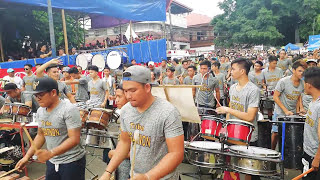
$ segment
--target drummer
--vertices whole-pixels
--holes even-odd
[[[21,89],[19,89],[15,83],[9,83],[4,86],[4,91],[7,93],[8,97],[6,98],[6,102],[9,103],[13,103],[17,102],[18,103],[22,103],[32,108],[32,112],[37,112],[37,110],[39,107],[39,105],[34,96],[31,94],[26,93],[26,91],[21,91]],[[1,111],[3,114],[4,110],[4,107],[2,107]]]
[[[88,101],[85,103],[87,104],[89,108],[105,108],[109,95],[109,89],[106,83],[98,76],[99,70],[97,66],[93,65],[94,66],[89,66],[88,68],[91,79],[88,84],[88,88],[90,93],[90,97]]]
[[[72,76],[74,80],[72,81],[68,81],[64,83],[69,84],[76,84],[76,91],[75,98],[76,102],[85,102],[89,99],[88,88],[88,84],[89,78],[84,75],[81,75],[81,74],[76,67],[72,67],[72,68],[68,70],[68,73]]]
[[[107,87],[109,87],[109,93],[110,95],[107,102],[106,108],[111,109],[113,108],[113,103],[115,96],[115,92],[114,92],[116,88],[115,78],[110,75],[111,71],[109,67],[107,66],[106,66],[103,71],[104,75],[103,81],[106,83]],[[131,62],[135,62],[134,58]]]
[[[32,67],[34,67],[30,64],[25,64],[24,66],[24,70],[27,75],[23,77],[23,81],[22,90],[30,91],[32,90],[32,86],[33,82],[36,77],[33,73],[32,71]]]
[[[36,119],[39,125],[37,136],[35,138],[33,143],[24,157],[16,164],[16,168],[21,169],[25,166],[31,157],[35,154],[40,162],[46,163],[46,179],[49,180],[70,179],[85,180],[85,164],[86,166],[85,152],[84,148],[80,145],[80,130],[82,125],[79,111],[76,106],[67,101],[63,101],[58,98],[59,90],[57,82],[51,78],[45,77],[35,79],[33,87],[34,91],[29,93],[34,93],[41,107],[37,110]],[[46,143],[48,149],[40,149]]]
[[[259,104],[260,96],[260,90],[256,85],[249,81],[248,74],[252,65],[252,64],[249,60],[241,58],[234,60],[231,64],[231,77],[239,82],[231,86],[229,94],[230,98],[230,107],[224,107],[226,106],[218,107],[216,111],[219,114],[227,114],[227,119],[238,119],[253,123],[255,129],[252,134],[250,142],[250,145],[257,146],[258,135],[257,120],[257,116]],[[251,175],[246,175],[246,180],[251,179]]]
[[[48,76],[53,79],[57,81],[59,88],[59,95],[60,99],[64,99],[67,98],[69,99],[71,103],[76,103],[76,102],[73,95],[71,94],[71,90],[65,83],[60,81],[60,76],[59,69],[58,65],[62,63],[61,60],[57,59],[53,59],[42,65],[36,70],[36,74],[37,78],[40,78],[45,76],[44,70],[46,71]]]
[[[293,72],[292,76],[285,77],[281,79],[280,80],[276,85],[273,97],[275,102],[275,106],[273,118],[273,121],[277,121],[277,117],[286,115],[287,116],[293,115],[301,112],[297,112],[295,111],[299,108],[299,104],[298,102],[301,97],[300,96],[304,89],[303,81],[302,79],[304,70],[307,68],[307,63],[301,60],[300,61],[296,61],[292,66]],[[274,150],[275,149],[278,142],[278,126],[274,124],[272,127],[272,136],[271,140],[272,144],[271,148]],[[302,113],[305,109],[299,109]]]
[[[304,81],[305,93],[312,96],[312,102],[310,103],[310,107],[307,113],[305,122],[304,131],[304,137],[303,148],[304,152],[303,155],[302,162],[304,166],[302,171],[304,172],[310,168],[313,167],[316,171],[309,173],[306,177],[302,178],[308,180],[320,179],[320,173],[319,169],[320,159],[320,148],[319,144],[320,130],[319,132],[320,124],[319,125],[320,117],[320,82],[318,78],[320,77],[320,67],[313,67],[307,69],[304,73]]]
[[[150,72],[147,68],[140,66],[132,66],[123,73],[123,87],[125,95],[129,102],[121,110],[120,120],[122,129],[119,143],[117,145],[116,151],[100,180],[109,180],[112,173],[123,160],[127,158],[129,151],[130,151],[130,157],[135,157],[134,175],[131,180],[165,179],[178,180],[179,176],[176,170],[177,166],[182,162],[184,154],[183,130],[182,128],[181,117],[177,109],[167,101],[154,96],[151,93],[151,88],[150,81],[151,77]],[[135,131],[139,131],[139,139],[136,143],[136,154],[129,150],[133,148],[133,135]],[[131,163],[133,163],[133,159],[131,159]]]

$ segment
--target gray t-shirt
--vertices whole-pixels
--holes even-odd
[[[319,146],[318,131],[318,127],[320,115],[320,100],[319,98],[315,101],[311,102],[309,107],[310,107],[307,113],[305,122],[304,131],[304,136],[303,149],[309,156],[314,157],[315,157],[317,150]]]
[[[212,76],[212,74],[209,74],[209,77],[206,79],[202,79],[202,75],[200,74],[198,74],[194,76],[192,84],[195,85],[201,85],[202,82],[202,87],[200,88],[196,88],[196,98],[195,102],[199,104],[200,105],[206,106],[211,108],[215,107],[215,101],[214,94],[213,94],[216,88],[219,88],[219,82],[217,78]]]
[[[113,85],[114,83],[115,85],[115,78],[110,76],[111,80],[111,84],[110,81],[109,82],[107,78],[106,80],[106,76],[103,80],[106,84],[109,89],[109,93],[112,95],[115,95],[115,91]]]
[[[69,93],[71,93],[71,89],[69,85],[68,87],[64,82],[58,81],[56,82],[58,83],[59,95],[60,99],[68,98],[67,97],[66,95]]]
[[[218,80],[219,84],[220,96],[221,99],[224,99],[225,98],[224,93],[224,84],[226,81],[226,76],[225,74],[220,72],[219,74],[215,74],[215,76]]]
[[[155,67],[154,68],[152,71],[150,68],[150,71],[154,73],[156,81],[158,78],[159,80],[159,78],[161,74],[161,72],[159,68]]]
[[[47,112],[46,108],[42,107],[39,108],[36,115],[36,120],[39,126],[43,132],[45,137],[47,148],[49,150],[51,150],[62,144],[68,137],[68,130],[70,129],[81,128],[82,124],[79,109],[74,105],[67,101],[60,101],[57,107],[51,112]],[[63,164],[70,163],[76,161],[80,159],[85,155],[85,151],[80,143],[68,151],[60,155],[53,157],[49,161],[54,164]]]
[[[17,103],[21,103],[25,104],[26,102],[30,102],[31,100],[32,104],[32,112],[37,112],[38,108],[40,107],[36,99],[33,94],[26,93],[23,91],[22,90],[20,100],[16,99],[17,98],[12,98],[8,96],[9,101],[12,103],[17,102]]]
[[[263,80],[264,78],[262,72],[261,73],[257,75],[255,72],[256,71],[251,71],[248,76],[250,81],[256,85],[259,89],[262,89],[263,88],[262,83],[263,85]]]
[[[306,111],[308,111],[309,107],[309,105],[312,100],[313,99],[311,95],[308,95],[304,93],[302,93],[301,96],[302,96],[302,100],[303,106]]]
[[[183,84],[188,85],[192,85],[192,78],[189,77],[191,76],[188,76],[184,78],[183,83]]]
[[[36,78],[37,77],[33,74],[30,76],[27,75],[23,77],[23,85],[25,86],[25,90],[28,91],[33,91],[33,83]]]
[[[183,68],[181,64],[177,64],[179,65],[175,66],[175,74],[174,72],[175,76],[178,76],[182,74],[183,72]]]
[[[228,73],[228,71],[231,67],[231,63],[229,62],[224,62],[226,63],[221,63],[220,69],[219,69],[221,73],[223,73],[227,75]]]
[[[87,102],[87,104],[94,106],[92,107],[97,107],[103,103],[105,99],[106,92],[108,89],[107,85],[103,80],[99,79],[95,82],[94,83],[92,79],[88,84],[88,86],[90,94],[90,98]]]
[[[2,108],[2,107],[5,103],[5,98],[4,97],[0,95],[0,108]]]
[[[280,80],[277,84],[275,90],[279,91],[280,93],[280,100],[285,107],[290,111],[294,113],[296,113],[296,108],[298,100],[300,96],[304,89],[303,81],[301,79],[298,87],[296,87],[294,86],[290,76],[289,76],[281,79]],[[275,102],[275,112],[279,115],[285,115],[285,114],[279,106]]]
[[[252,108],[259,107],[260,95],[260,91],[258,87],[254,84],[252,82],[248,82],[246,86],[244,87],[239,91],[236,88],[238,84],[238,83],[235,84],[230,87],[229,96],[230,94],[230,108],[236,110],[243,112],[248,112],[248,108]],[[258,140],[258,139],[257,114],[252,124],[254,125],[255,129],[252,134],[250,142],[254,142]],[[236,117],[235,117],[230,114],[230,119],[240,119]]]
[[[136,173],[146,173],[157,165],[160,161],[168,152],[168,148],[166,142],[166,138],[173,138],[184,134],[183,130],[180,113],[172,104],[165,100],[155,97],[155,100],[149,108],[143,113],[139,113],[135,107],[132,107],[130,103],[128,103],[121,109],[120,118],[121,123],[121,128],[124,132],[128,132],[131,139],[133,139],[134,132],[137,128],[139,131],[139,140],[136,145],[136,151],[134,171]],[[178,178],[178,173],[175,171],[161,179],[169,179],[173,176]],[[133,157],[133,151],[130,151],[130,157]],[[131,149],[133,149],[133,143],[131,143]]]
[[[163,81],[163,84],[166,85],[170,84],[171,85],[179,85],[180,84],[179,79],[178,79],[174,77],[174,79],[170,79],[167,77],[165,77]]]
[[[82,75],[80,79],[78,79],[79,83],[78,85],[77,83],[76,90],[75,99],[76,101],[80,101],[84,102],[88,100],[89,99],[88,88],[88,79],[87,77]]]
[[[279,68],[277,66],[273,72],[268,69],[270,68],[267,68],[262,71],[262,75],[266,85],[267,85],[268,90],[274,90],[278,82],[283,76],[283,71]]]
[[[286,73],[286,71],[289,67],[289,65],[292,66],[292,61],[290,59],[286,59],[282,60],[279,59],[277,63],[277,67],[281,68],[284,74],[285,71]]]

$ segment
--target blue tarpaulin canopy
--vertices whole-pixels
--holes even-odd
[[[307,47],[308,51],[312,51],[318,48],[320,48],[320,40],[312,44]]]
[[[286,52],[289,48],[291,50],[299,50],[300,48],[300,47],[295,45],[291,43],[290,43],[286,45],[285,48]]]
[[[115,18],[131,20],[138,21],[166,21],[166,4],[167,4],[166,0],[52,0],[52,7],[55,8],[71,10],[94,14],[99,14],[107,16],[115,17]],[[39,6],[47,7],[47,0],[4,0],[8,2],[13,2]]]

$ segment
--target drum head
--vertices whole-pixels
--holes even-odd
[[[121,56],[119,52],[117,51],[111,51],[107,56],[107,64],[110,69],[116,69],[120,67],[121,63],[122,59],[121,61]]]
[[[192,141],[194,142],[190,142],[190,146],[204,149],[211,149],[220,150],[221,148],[221,143],[216,142],[202,141]],[[227,145],[225,145],[225,148],[227,148]]]
[[[233,123],[231,122],[238,123],[247,124],[253,126],[255,126],[251,123],[246,121],[235,119],[230,119],[225,122],[229,123]]]
[[[91,111],[101,111],[106,112],[110,114],[113,112],[111,109],[97,108],[91,108]]]
[[[94,65],[98,67],[100,72],[101,71],[104,69],[106,63],[103,55],[101,54],[97,54],[93,56],[92,61],[92,65]]]
[[[84,69],[85,71],[86,67],[87,69],[88,63],[91,59],[92,58],[92,54],[79,54],[76,58],[76,64],[77,66],[81,66],[83,70]]]
[[[249,156],[262,157],[280,157],[280,153],[276,151],[269,149],[258,147],[252,146],[248,146],[234,145],[229,147],[230,151],[235,153]]]

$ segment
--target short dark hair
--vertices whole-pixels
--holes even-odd
[[[73,67],[69,69],[68,72],[70,74],[78,74],[79,72],[77,68],[75,67]]]
[[[307,63],[306,62],[302,60],[297,60],[299,61],[295,61],[292,66],[292,68],[296,70],[298,67],[303,67],[301,68],[307,69],[308,67]]]
[[[263,62],[259,61],[254,62],[258,64],[261,66],[263,66]]]
[[[30,64],[26,64],[23,66],[27,66],[31,68],[34,67]]]
[[[276,56],[273,55],[269,56],[268,60],[269,58],[269,63],[273,62],[274,61],[278,61],[278,58]]]
[[[165,59],[163,59],[161,60],[167,62],[167,60]]]
[[[93,65],[92,65],[88,67],[88,70],[92,70],[98,72],[99,72],[99,68],[97,66]]]
[[[205,60],[201,62],[200,65],[201,66],[205,65],[210,68],[211,67],[211,63],[207,60]]]
[[[80,67],[82,71],[82,68],[83,70],[82,66],[76,66],[76,68]]]
[[[59,70],[59,66],[54,64],[51,65],[44,70],[47,72],[51,69],[54,68],[58,68]]]
[[[172,72],[175,72],[175,68],[174,67],[170,67],[166,69],[169,70]]]
[[[245,58],[239,58],[231,62],[231,66],[234,64],[238,64],[241,68],[245,69],[247,76],[249,72],[252,65],[252,62]]]
[[[310,84],[317,89],[320,90],[320,83],[319,79],[320,75],[320,68],[318,67],[310,67],[305,70],[303,76],[304,74],[304,80],[305,82]]]
[[[183,59],[182,64],[187,63],[188,63],[188,60],[184,60]]]
[[[189,68],[187,69],[191,68],[195,71],[197,71],[197,68],[195,66],[191,65],[187,67]]]
[[[137,61],[134,59],[132,59],[131,62],[133,61]]]
[[[104,69],[106,69],[111,70],[109,66],[105,66]]]
[[[216,66],[219,70],[221,65],[220,63],[216,61],[217,62],[212,63],[212,65]]]
[[[279,52],[279,55],[281,51],[284,51],[286,55],[286,50],[285,49],[281,49]]]
[[[42,63],[39,63],[35,64],[35,66],[39,66],[44,65]]]
[[[172,59],[178,64],[179,62],[180,61],[176,58]]]

